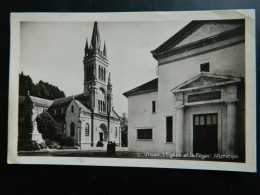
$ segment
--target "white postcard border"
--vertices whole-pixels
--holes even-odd
[[[9,86],[8,141],[8,164],[48,164],[71,165],[88,165],[103,166],[146,167],[169,168],[199,169],[250,172],[257,172],[256,161],[256,85],[256,64],[255,41],[255,10],[224,10],[220,11],[199,11],[179,12],[137,12],[115,13],[11,13],[11,34]],[[20,22],[24,21],[73,22],[114,21],[172,21],[224,19],[241,19],[245,19],[246,27],[245,36],[246,42],[245,46],[246,50],[245,56],[246,64],[245,70],[246,78],[246,118],[246,163],[228,162],[198,161],[192,160],[152,159],[145,159],[107,158],[85,157],[23,157],[17,155],[18,125],[18,102],[19,96],[18,91],[18,83],[20,51]]]

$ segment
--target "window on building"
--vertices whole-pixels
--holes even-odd
[[[99,65],[99,79],[101,79],[101,70]]]
[[[103,68],[103,81],[105,81],[105,68]]]
[[[105,112],[105,102],[103,100],[103,112]]]
[[[54,109],[53,112],[54,115],[56,115],[56,109]]]
[[[70,135],[73,136],[75,135],[75,124],[72,122],[70,125]]]
[[[61,114],[65,113],[64,112],[63,108],[61,108]]]
[[[209,62],[201,64],[200,65],[200,72],[209,72]]]
[[[105,112],[106,110],[106,105],[104,101],[100,100],[98,100],[98,110],[102,112]]]
[[[137,137],[138,141],[140,138],[141,140],[144,139],[152,139],[152,129],[137,129]]]
[[[152,112],[155,113],[156,111],[156,101],[152,101]]]
[[[117,138],[117,133],[118,135],[117,128],[117,127],[115,127],[115,138]]]
[[[101,67],[101,79],[103,82],[103,67]]]
[[[89,125],[90,124],[86,123],[85,128],[85,136],[89,136]]]
[[[71,112],[74,113],[74,106],[72,104],[71,108]]]
[[[173,122],[172,117],[166,117],[166,142],[172,142],[173,140],[173,127],[172,129],[173,125]]]

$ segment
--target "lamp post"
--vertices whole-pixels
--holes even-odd
[[[96,81],[94,80],[92,84],[91,84],[89,88],[91,93],[90,92],[91,98],[91,147],[95,146],[94,145],[94,134],[93,136],[94,132],[94,120],[95,104],[95,94],[96,86],[95,88]],[[95,79],[95,74],[94,77]]]
[[[81,121],[79,120],[77,125],[78,127],[78,143],[81,150]]]
[[[121,129],[119,125],[119,146],[121,146]]]

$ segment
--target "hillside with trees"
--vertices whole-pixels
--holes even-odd
[[[30,76],[28,75],[24,75],[22,71],[20,75],[19,73],[19,95],[22,96],[26,96],[28,92],[29,91],[30,91],[30,95],[37,97],[43,98],[45,99],[52,100],[60,98],[65,97],[65,95],[63,91],[62,91],[57,87],[48,83],[48,82],[39,81],[37,84],[34,84]]]

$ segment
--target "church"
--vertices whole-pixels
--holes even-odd
[[[199,21],[192,21],[162,44],[151,52],[158,64],[158,77],[144,84],[124,93],[128,100],[128,147],[131,152],[169,152],[179,154],[191,153],[192,154],[238,154],[242,159],[245,154],[245,89],[244,85],[245,69],[245,20],[201,20]]]
[[[62,125],[62,130],[68,137],[72,137],[76,146],[80,146],[80,148],[85,149],[96,147],[98,142],[102,142],[105,147],[109,140],[119,145],[120,145],[120,118],[114,109],[113,102],[113,97],[111,80],[111,76],[109,72],[109,63],[107,57],[107,52],[105,42],[102,49],[101,40],[97,21],[94,24],[93,32],[90,45],[86,39],[85,54],[83,61],[84,73],[84,80],[83,82],[84,86],[83,93],[71,96],[53,100],[47,100],[31,96],[29,94],[19,102],[21,105],[22,101],[32,105],[33,113],[32,122],[35,123],[35,118],[44,111],[48,111],[54,119]],[[40,134],[35,126],[32,135],[32,140],[38,142],[42,141]]]

